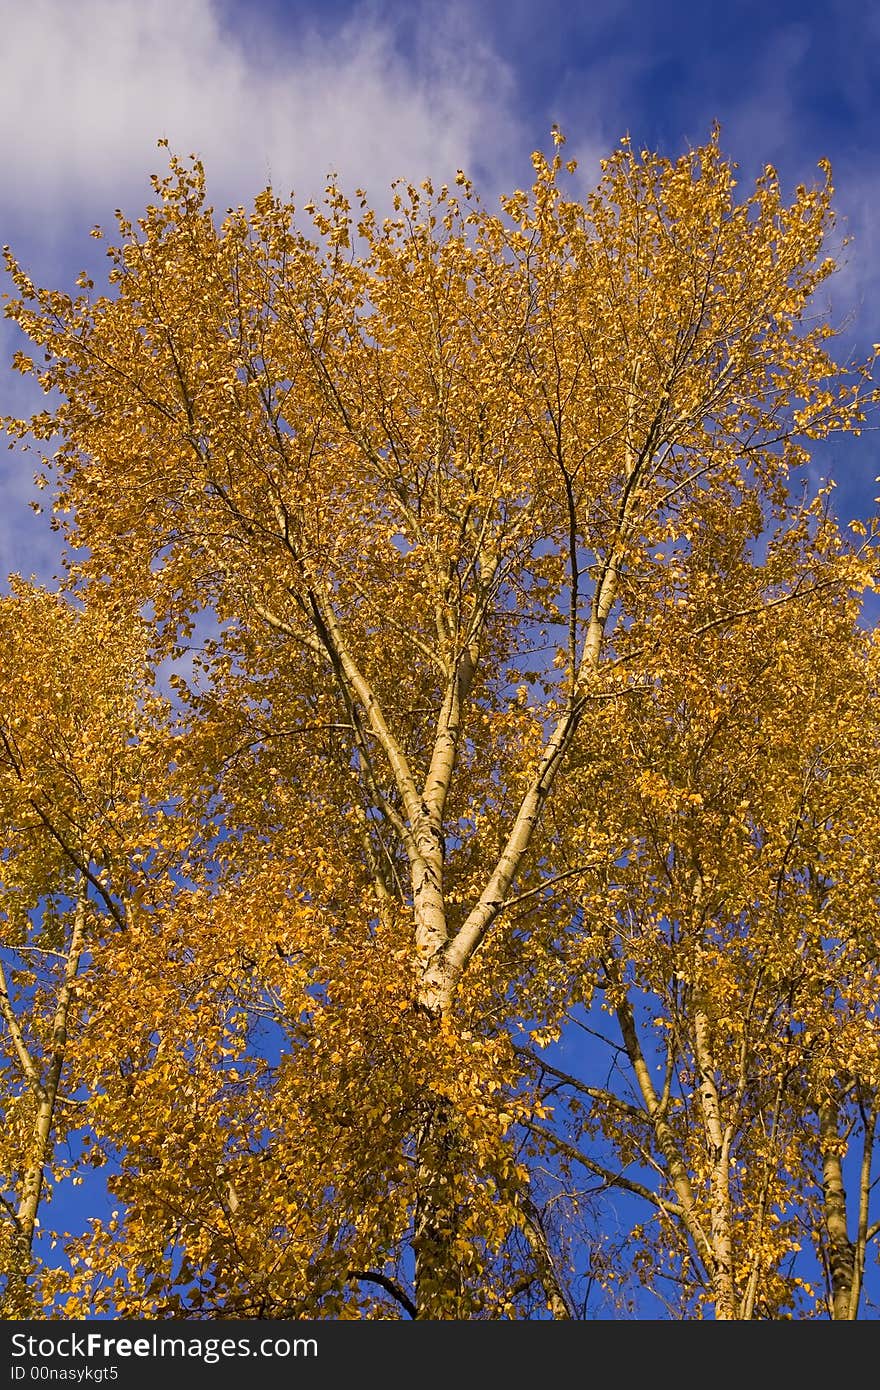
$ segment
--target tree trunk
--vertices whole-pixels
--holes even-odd
[[[455,1257],[455,1243],[461,1209],[456,1201],[457,1151],[454,1110],[446,1099],[437,1099],[430,1103],[430,1109],[417,1141],[418,1157],[417,1183],[418,1191],[414,1221],[415,1287],[416,1318],[445,1321],[468,1317],[466,1284],[461,1261]]]
[[[734,1320],[738,1317],[733,1274],[732,1233],[730,1211],[730,1127],[723,1124],[716,1080],[716,1071],[712,1054],[709,1019],[701,1009],[695,1012],[694,1043],[700,1081],[699,1090],[706,1134],[711,1150],[711,1239],[714,1262],[712,1273],[716,1320]]]
[[[53,1015],[51,1041],[47,1065],[42,1073],[35,1070],[32,1085],[36,1106],[31,1146],[23,1172],[18,1206],[15,1216],[15,1267],[9,1274],[4,1302],[4,1316],[28,1316],[28,1285],[31,1269],[33,1244],[43,1187],[45,1166],[51,1152],[54,1120],[58,1089],[66,1054],[68,1021],[74,986],[82,953],[85,927],[85,883],[80,882],[63,979]]]
[[[838,1140],[838,1111],[835,1101],[824,1101],[819,1108],[820,1137],[823,1159],[823,1212],[827,1238],[828,1267],[831,1286],[830,1308],[832,1320],[856,1320],[857,1310],[853,1296],[856,1273],[855,1248],[848,1235],[846,1198]]]

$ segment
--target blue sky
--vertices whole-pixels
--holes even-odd
[[[164,164],[156,140],[166,136],[177,153],[202,155],[215,205],[250,200],[267,182],[305,202],[333,169],[348,189],[362,184],[380,205],[393,178],[445,177],[464,166],[488,198],[530,179],[529,154],[559,121],[580,164],[586,192],[601,157],[624,135],[672,156],[704,138],[717,118],[725,151],[739,163],[744,185],[767,161],[776,164],[787,188],[812,179],[820,156],[832,160],[842,228],[854,237],[844,268],[829,291],[832,314],[848,323],[847,346],[860,353],[880,337],[880,158],[876,137],[876,101],[880,88],[880,3],[852,6],[839,0],[744,0],[716,5],[654,0],[487,0],[483,3],[333,0],[69,0],[2,0],[5,59],[0,105],[0,241],[10,243],[38,282],[68,288],[79,268],[101,269],[100,247],[86,235],[95,222],[111,227],[116,206],[135,216],[148,198],[148,174]],[[14,569],[48,580],[56,567],[55,539],[29,509],[32,466],[14,452],[0,460],[0,577]],[[831,443],[816,460],[816,472],[838,476],[840,510],[865,515],[876,491],[873,439],[855,450]],[[26,410],[33,400],[31,385],[5,370],[0,376],[0,414]],[[0,322],[0,356],[7,362],[14,346],[12,327]]]

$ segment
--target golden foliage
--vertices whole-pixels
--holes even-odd
[[[870,1157],[877,1117],[877,647],[859,623],[860,596],[875,584],[875,523],[837,528],[828,487],[800,501],[791,480],[826,434],[860,430],[877,398],[869,368],[840,367],[812,295],[834,270],[823,249],[832,220],[830,170],[787,205],[770,167],[743,198],[716,136],[675,162],[621,144],[593,193],[579,200],[556,133],[554,157],[533,156],[534,184],[487,211],[462,173],[454,188],[399,185],[387,219],[332,184],[302,231],[295,208],[269,190],[219,220],[207,203],[202,165],[173,158],[142,218],[120,221],[105,294],[40,291],[7,250],[15,292],[5,310],[33,345],[14,362],[51,397],[51,407],[6,429],[38,449],[69,559],[60,595],[15,585],[0,614],[9,661],[2,677],[3,932],[14,985],[4,993],[7,1316],[31,1306],[60,1317],[572,1317],[593,1287],[623,1299],[640,1280],[674,1317],[855,1317],[873,1228]],[[81,1183],[103,1170],[115,1212],[60,1240],[62,1266],[34,1236],[41,1181]],[[602,1228],[603,1192],[637,1211],[617,1251]],[[842,1161],[864,1142],[856,1200],[843,1194]],[[614,1066],[594,1041],[606,1029]]]

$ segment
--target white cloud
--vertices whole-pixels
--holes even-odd
[[[515,108],[511,71],[497,58],[466,3],[400,11],[396,22],[367,4],[341,24],[303,25],[305,6],[294,8],[298,28],[272,26],[263,5],[252,3],[221,9],[226,0],[2,0],[4,75],[0,90],[0,126],[7,134],[0,151],[0,242],[8,242],[36,281],[69,289],[77,268],[104,265],[103,251],[86,233],[98,221],[112,234],[115,207],[134,217],[149,199],[149,173],[167,168],[167,153],[156,146],[161,137],[182,157],[195,151],[205,162],[209,197],[216,208],[250,200],[269,181],[284,196],[295,190],[299,205],[322,190],[326,173],[336,171],[346,191],[362,185],[381,207],[393,179],[451,178],[460,166],[497,190],[530,169]],[[33,465],[26,455],[4,452],[0,457],[0,576],[15,568],[48,580],[57,568],[57,539],[31,511]],[[15,331],[0,322],[0,414],[28,414],[43,404],[35,388],[7,370]]]
[[[327,169],[338,171],[345,185],[363,184],[378,198],[393,178],[453,174],[457,166],[485,160],[487,146],[496,157],[516,139],[511,75],[482,40],[467,9],[448,8],[430,27],[416,25],[413,52],[402,53],[393,27],[365,8],[335,31],[268,31],[259,6],[240,7],[236,21],[264,26],[263,31],[239,32],[225,25],[215,0],[34,0],[4,7],[4,81],[0,94],[0,126],[10,133],[1,156],[7,218],[41,240],[59,234],[58,221],[123,207],[134,211],[145,201],[147,173],[165,163],[156,141],[165,136],[178,154],[198,152],[205,162],[214,202],[247,201],[270,179],[279,191],[310,195],[320,190]]]

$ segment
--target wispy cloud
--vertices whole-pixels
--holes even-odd
[[[451,178],[460,166],[500,187],[514,156],[528,169],[511,68],[498,58],[467,4],[445,4],[437,10],[403,9],[396,20],[368,3],[337,22],[274,26],[263,5],[221,7],[220,0],[33,0],[3,7],[4,80],[0,90],[0,128],[8,133],[0,153],[0,241],[11,244],[36,281],[69,287],[77,268],[103,263],[103,252],[86,234],[93,223],[111,224],[115,207],[136,216],[149,196],[148,174],[167,165],[160,137],[182,156],[195,152],[205,161],[209,196],[217,208],[250,200],[269,181],[283,196],[294,190],[300,204],[323,189],[325,174],[336,171],[344,188],[364,187],[380,206],[393,179]],[[15,568],[47,580],[58,567],[55,537],[31,511],[33,464],[16,450],[0,457],[0,576]],[[42,404],[33,385],[5,371],[0,384],[0,414],[27,414]],[[12,325],[0,323],[0,357],[5,368],[17,343]]]
[[[4,18],[5,78],[0,94],[0,126],[9,133],[2,155],[6,223],[50,245],[69,231],[72,217],[106,216],[117,205],[137,208],[144,200],[147,173],[163,164],[155,145],[161,136],[180,154],[196,151],[206,162],[212,196],[219,202],[247,200],[269,180],[282,192],[316,193],[328,168],[379,197],[394,177],[446,176],[516,144],[512,75],[481,36],[466,7],[447,7],[430,25],[410,24],[404,52],[397,28],[368,6],[334,29],[273,30],[257,6],[239,9],[240,29],[229,26],[215,0],[35,0],[8,8]],[[248,32],[248,14],[263,30]]]

